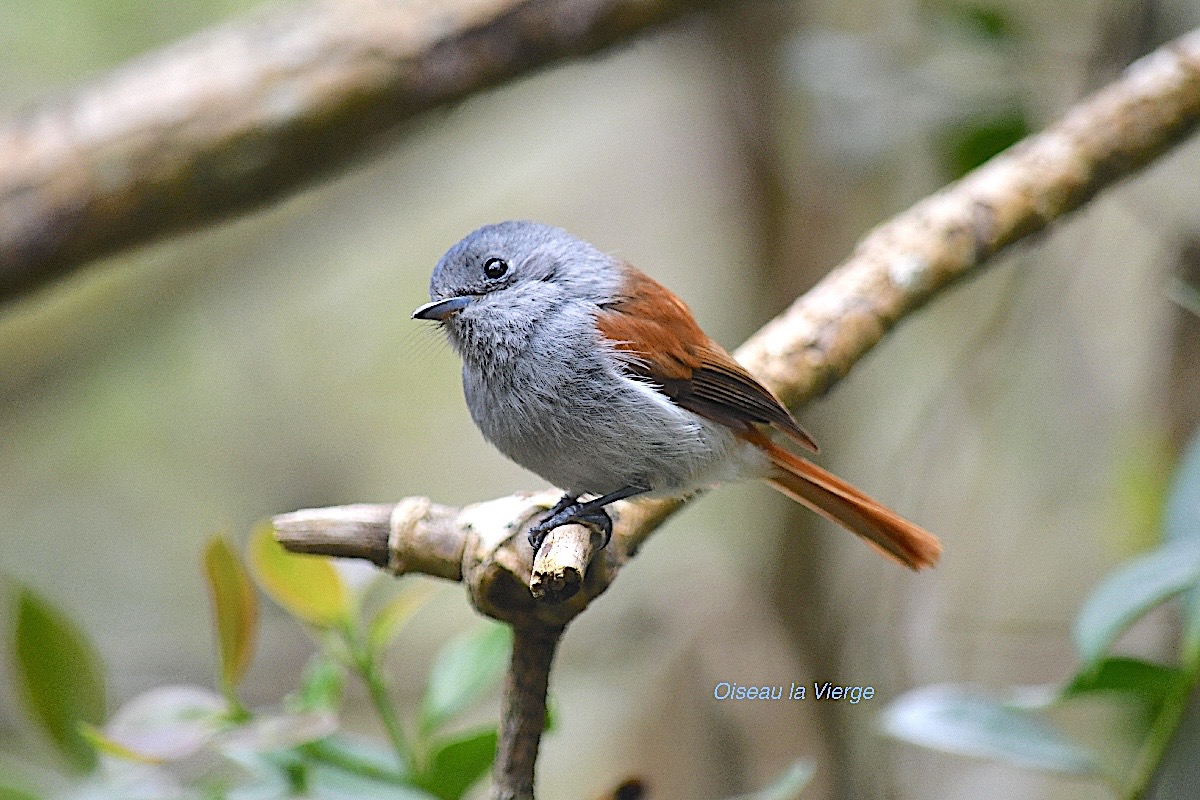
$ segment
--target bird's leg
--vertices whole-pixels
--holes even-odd
[[[612,535],[612,521],[604,507],[613,502],[647,492],[649,488],[635,484],[585,502],[580,502],[570,495],[566,495],[550,510],[546,516],[529,530],[529,541],[536,554],[545,538],[551,530],[567,524],[579,523],[600,531],[604,536],[604,541],[600,548],[606,547]]]

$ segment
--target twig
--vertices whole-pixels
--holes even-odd
[[[829,388],[897,322],[1000,251],[1077,208],[1104,187],[1134,172],[1195,128],[1200,118],[1200,34],[1197,30],[1132,65],[1120,80],[1075,106],[1063,119],[868,234],[848,260],[742,346],[735,355],[794,408]],[[593,560],[576,595],[561,604],[537,602],[530,590],[532,556],[523,535],[531,519],[558,496],[556,491],[536,497],[520,495],[472,506],[457,514],[447,508],[435,512],[426,499],[410,499],[403,530],[391,530],[392,551],[410,554],[390,563],[415,569],[422,559],[410,555],[435,527],[445,539],[433,561],[446,574],[452,571],[442,557],[449,552],[462,553],[461,576],[477,609],[511,623],[526,640],[509,676],[510,684],[544,690],[554,643],[563,627],[609,584],[647,536],[683,503],[678,501],[627,501],[614,505],[615,529],[607,558]],[[531,798],[532,762],[527,738],[503,739],[502,746],[522,748],[499,753],[495,781],[506,793],[492,796]],[[541,704],[509,697],[502,725],[539,733],[545,696]],[[292,531],[283,519],[277,521],[281,541],[291,548]],[[338,516],[339,508],[306,512],[310,521],[321,515]],[[311,535],[305,536],[306,552],[319,551]]]
[[[213,223],[285,196],[378,147],[384,135],[416,115],[553,62],[598,51],[696,6],[702,0],[442,0],[420,3],[401,0],[317,0],[282,6],[200,34],[128,64],[64,98],[53,100],[0,124],[0,299],[25,292],[88,260],[167,235]]]

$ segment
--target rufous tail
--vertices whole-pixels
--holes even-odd
[[[848,483],[811,462],[784,449],[756,430],[749,438],[765,452],[778,471],[767,480],[776,489],[832,521],[859,535],[884,555],[914,570],[932,567],[938,562],[942,548],[940,541],[933,535],[903,518]]]

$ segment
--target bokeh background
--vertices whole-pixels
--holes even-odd
[[[114,704],[161,683],[212,682],[212,636],[198,558],[207,535],[223,529],[242,542],[258,519],[296,508],[423,495],[463,505],[543,483],[503,459],[476,432],[462,402],[456,357],[432,330],[408,319],[441,252],[478,224],[525,217],[560,225],[644,268],[680,293],[714,337],[732,348],[845,256],[861,235],[1007,142],[1043,125],[1151,47],[1200,23],[1200,2],[1065,0],[976,3],[814,0],[801,3],[747,2],[689,18],[609,54],[555,68],[422,118],[373,159],[322,185],[232,223],[102,261],[0,311],[0,569],[62,605],[94,637],[112,674]],[[908,320],[830,393],[800,414],[830,467],[942,537],[946,556],[933,573],[909,575],[761,486],[722,487],[688,508],[660,531],[607,595],[569,629],[551,686],[560,728],[545,740],[539,774],[544,798],[588,798],[630,775],[644,776],[660,800],[724,797],[762,784],[799,755],[818,762],[811,798],[1086,798],[1098,787],[889,742],[874,731],[881,706],[910,687],[946,680],[1000,686],[1059,682],[1074,670],[1068,627],[1086,593],[1111,566],[1155,541],[1155,500],[1177,449],[1200,416],[1197,319],[1170,298],[1200,273],[1200,144],[1187,144]],[[0,5],[0,112],[12,113],[141,53],[258,5],[230,0],[4,0]],[[395,651],[393,679],[411,706],[435,649],[476,620],[458,587],[447,586],[420,614]],[[246,693],[250,702],[272,703],[293,681],[313,646],[283,614],[266,607],[265,633]],[[877,700],[858,704],[720,704],[711,694],[719,680],[750,684],[824,681],[875,686]],[[0,679],[0,749],[29,755],[40,746]],[[1173,623],[1163,616],[1137,628],[1126,646],[1154,654]]]

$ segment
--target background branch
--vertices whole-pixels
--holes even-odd
[[[415,115],[554,62],[595,52],[700,4],[698,0],[441,0],[431,4],[396,0],[327,0],[276,7],[246,20],[215,28],[132,62],[68,96],[47,102],[0,125],[0,300],[23,293],[86,261],[167,235],[214,223],[275,200],[345,166]]]

